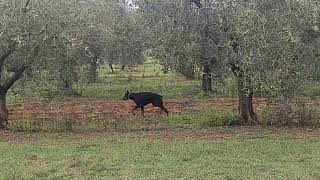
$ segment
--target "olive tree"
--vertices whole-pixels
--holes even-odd
[[[222,0],[217,3],[217,9],[221,15],[221,22],[222,32],[224,32],[225,42],[224,46],[228,63],[237,80],[239,96],[239,122],[243,124],[252,123],[257,121],[257,117],[252,104],[254,93],[261,90],[266,92],[271,97],[292,97],[301,91],[301,85],[307,75],[306,64],[314,64],[316,59],[314,53],[309,53],[315,46],[303,40],[306,33],[316,27],[310,20],[306,24],[302,18],[308,11],[307,5],[302,1],[288,1],[284,0],[264,1],[255,1],[257,0],[244,1]]]
[[[284,98],[296,96],[301,90],[302,84],[309,73],[318,71],[317,67],[319,56],[318,50],[319,40],[319,3],[312,1],[296,0],[292,1],[282,0],[248,0],[244,1],[232,0],[207,0],[197,1],[195,7],[190,3],[195,1],[141,0],[137,0],[138,9],[141,13],[142,22],[145,26],[145,32],[150,39],[149,46],[155,49],[154,53],[164,64],[172,68],[177,69],[182,66],[191,71],[195,67],[205,68],[221,67],[220,69],[230,69],[237,82],[239,98],[239,123],[244,124],[258,123],[257,115],[254,111],[253,102],[254,93],[263,92],[269,97]]]
[[[107,46],[106,52],[104,56],[106,60],[110,65],[115,64],[122,65],[122,67],[129,65],[142,64],[144,61],[144,52],[145,50],[143,45],[144,41],[144,37],[142,33],[142,27],[140,27],[137,21],[137,15],[135,10],[131,8],[130,4],[126,1],[119,0],[117,1],[113,1],[113,3],[108,5],[111,9],[108,16],[111,17],[109,23],[110,28],[108,30],[108,34],[106,38]]]
[[[62,1],[56,0],[58,1],[48,1],[45,7],[43,7],[42,14],[46,18],[48,30],[52,36],[51,42],[43,52],[41,56],[42,61],[34,64],[31,67],[33,74],[27,77],[24,81],[29,81],[40,78],[42,80],[37,82],[40,90],[43,85],[49,85],[49,87],[45,87],[46,91],[45,93],[50,93],[55,92],[56,96],[58,92],[69,95],[79,95],[73,88],[73,83],[78,80],[78,72],[80,64],[73,51],[78,45],[77,37],[85,30],[83,25],[85,21],[81,18],[81,10],[82,6],[76,2]],[[44,83],[40,81],[46,81],[50,83]]]
[[[145,29],[145,33],[149,38],[147,48],[150,48],[153,55],[159,60],[162,65],[178,72],[191,79],[200,74],[202,74],[202,87],[203,91],[207,92],[212,90],[211,83],[211,75],[221,73],[222,66],[218,49],[219,40],[219,31],[217,14],[214,13],[213,4],[209,1],[203,1],[201,5],[198,1],[194,2],[188,1],[176,1],[156,0],[152,1],[148,0],[141,0],[137,2],[141,16],[141,22]]]
[[[28,0],[24,1],[8,0],[4,0],[0,2],[0,17],[1,15],[0,24],[0,83],[0,128],[4,128],[4,124],[7,120],[8,114],[6,107],[6,96],[8,91],[16,81],[22,78],[25,70],[38,61],[43,49],[51,42],[52,36],[48,30],[48,25],[47,18],[42,11],[48,1],[36,1]]]
[[[83,2],[79,12],[82,20],[86,20],[79,25],[81,27],[82,31],[78,33],[76,38],[77,44],[74,48],[75,55],[81,64],[88,67],[88,71],[87,75],[89,83],[96,82],[98,73],[97,72],[99,65],[108,63],[113,71],[112,64],[129,65],[140,64],[144,61],[143,37],[136,22],[135,13],[129,6],[128,2],[119,0],[107,1],[100,1],[96,0],[91,2]]]

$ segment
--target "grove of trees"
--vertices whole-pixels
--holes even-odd
[[[292,97],[301,91],[299,88],[304,81],[318,72],[319,54],[319,30],[320,10],[318,1],[290,0],[202,0],[200,6],[192,1],[146,0],[137,0],[142,24],[146,26],[146,33],[150,43],[149,47],[158,59],[165,65],[189,77],[193,77],[196,69],[200,69],[203,75],[203,91],[211,91],[209,77],[213,74],[232,72],[237,82],[239,98],[239,124],[250,124],[259,122],[252,104],[254,92],[263,91],[271,98],[283,100]]]
[[[319,75],[320,39],[320,3],[316,0],[156,0],[77,0],[69,1],[57,0],[53,1],[47,0],[38,1],[30,0],[0,0],[0,128],[4,128],[8,117],[8,112],[6,106],[6,96],[8,91],[19,79],[24,78],[28,80],[39,78],[40,74],[45,76],[45,81],[49,81],[61,93],[72,95],[80,95],[73,88],[73,83],[78,81],[83,72],[88,83],[94,83],[98,81],[97,71],[101,65],[126,65],[143,64],[146,55],[154,57],[165,69],[181,74],[189,79],[202,78],[202,90],[206,93],[213,91],[212,84],[214,79],[219,78],[232,77],[236,80],[239,99],[239,124],[251,124],[258,123],[258,119],[253,107],[253,96],[258,92],[273,100],[284,101],[293,97],[300,93],[303,82]]]

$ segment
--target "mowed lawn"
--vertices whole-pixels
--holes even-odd
[[[58,134],[1,133],[0,147],[0,179],[320,179],[320,136],[305,136],[303,131],[297,134],[286,130],[261,130],[257,131],[250,129],[241,130],[227,129],[210,130],[206,129],[186,130],[159,130],[155,131],[123,132],[80,134],[70,133]]]

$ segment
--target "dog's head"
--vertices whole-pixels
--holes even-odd
[[[132,91],[133,90],[128,91],[127,89],[123,98],[123,100],[128,100],[129,98],[129,96]]]

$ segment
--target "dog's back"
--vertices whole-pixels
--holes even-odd
[[[141,107],[141,106],[145,106],[146,104],[153,103],[153,102],[162,100],[162,96],[158,94],[150,92],[141,92],[137,93],[131,93],[129,97],[129,99],[133,100],[137,105]]]

